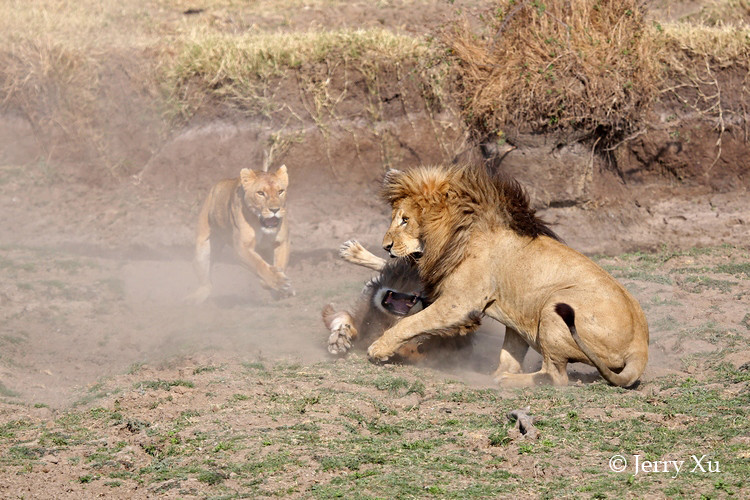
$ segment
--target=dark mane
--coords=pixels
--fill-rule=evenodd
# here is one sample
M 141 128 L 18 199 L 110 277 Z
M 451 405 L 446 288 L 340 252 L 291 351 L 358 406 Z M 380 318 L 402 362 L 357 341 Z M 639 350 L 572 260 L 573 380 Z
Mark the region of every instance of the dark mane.
M 545 221 L 536 216 L 536 210 L 531 208 L 528 195 L 518 181 L 503 173 L 498 173 L 491 177 L 491 180 L 501 197 L 505 200 L 505 205 L 510 217 L 510 227 L 519 234 L 533 238 L 540 236 L 546 236 L 554 239 L 558 241 L 563 242 L 561 238 L 553 231 Z

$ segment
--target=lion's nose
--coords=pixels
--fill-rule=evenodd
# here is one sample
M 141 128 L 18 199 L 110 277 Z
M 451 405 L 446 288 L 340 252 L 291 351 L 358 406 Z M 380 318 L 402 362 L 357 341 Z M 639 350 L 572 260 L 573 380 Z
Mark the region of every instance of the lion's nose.
M 277 208 L 270 208 L 270 210 L 275 216 L 279 211 L 281 209 Z
M 393 246 L 393 242 L 392 242 L 385 245 L 383 245 L 383 249 L 384 248 L 386 252 L 390 253 L 391 250 Z

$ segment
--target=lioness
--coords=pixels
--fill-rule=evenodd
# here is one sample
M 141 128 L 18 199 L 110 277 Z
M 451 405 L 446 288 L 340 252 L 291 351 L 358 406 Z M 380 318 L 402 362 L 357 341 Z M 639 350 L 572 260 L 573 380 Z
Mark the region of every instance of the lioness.
M 345 354 L 355 343 L 367 345 L 402 318 L 416 313 L 428 305 L 428 299 L 424 296 L 418 272 L 411 259 L 395 259 L 388 262 L 374 255 L 355 240 L 349 240 L 341 246 L 339 254 L 344 260 L 379 272 L 378 276 L 367 282 L 353 309 L 336 311 L 332 303 L 327 305 L 322 309 L 322 318 L 325 325 L 331 333 L 328 339 L 328 351 L 334 354 Z M 427 336 L 419 336 L 399 348 L 397 356 L 400 361 L 413 362 L 422 360 L 425 354 L 435 348 L 443 348 L 453 350 L 471 346 L 471 334 L 480 325 L 478 314 L 473 323 L 459 331 L 445 332 L 443 337 Z
M 222 180 L 212 187 L 202 207 L 198 220 L 194 264 L 199 280 L 199 288 L 187 298 L 194 303 L 201 303 L 207 299 L 212 289 L 210 274 L 212 258 L 225 244 L 231 242 L 242 264 L 261 278 L 263 285 L 277 292 L 279 296 L 294 295 L 289 279 L 284 272 L 288 263 L 290 249 L 288 224 L 286 217 L 286 192 L 288 185 L 288 175 L 286 166 L 282 166 L 272 173 L 243 168 L 238 178 Z M 260 254 L 265 251 L 273 254 L 273 265 L 269 264 Z
M 495 379 L 501 384 L 523 386 L 541 383 L 568 384 L 567 365 L 571 361 L 593 364 L 604 378 L 613 384 L 628 388 L 638 380 L 647 363 L 649 333 L 644 313 L 636 300 L 613 278 L 589 259 L 560 242 L 529 206 L 528 198 L 517 182 L 489 176 L 485 169 L 468 166 L 419 167 L 406 172 L 390 171 L 385 177 L 383 195 L 392 207 L 392 222 L 383 240 L 383 247 L 394 257 L 415 256 L 420 276 L 429 294 L 437 298 L 431 306 L 398 322 L 368 348 L 368 355 L 375 360 L 385 360 L 416 335 L 466 323 L 473 313 L 482 312 L 507 326 Z M 522 373 L 522 362 L 529 346 L 539 351 L 543 359 L 541 370 L 535 373 Z

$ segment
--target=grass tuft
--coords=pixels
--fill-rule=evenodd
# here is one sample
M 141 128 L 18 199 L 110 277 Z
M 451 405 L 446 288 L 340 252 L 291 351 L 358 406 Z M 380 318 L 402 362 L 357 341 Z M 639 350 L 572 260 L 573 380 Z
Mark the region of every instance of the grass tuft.
M 182 43 L 176 56 L 167 60 L 165 76 L 169 96 L 172 102 L 187 104 L 187 109 L 209 97 L 248 110 L 258 110 L 262 108 L 269 79 L 279 79 L 289 71 L 324 63 L 331 67 L 342 66 L 357 69 L 364 74 L 374 75 L 383 68 L 399 64 L 408 60 L 415 61 L 424 56 L 429 48 L 418 39 L 393 33 L 383 29 L 364 30 L 315 31 L 287 33 L 268 33 L 235 35 L 202 31 L 195 33 Z

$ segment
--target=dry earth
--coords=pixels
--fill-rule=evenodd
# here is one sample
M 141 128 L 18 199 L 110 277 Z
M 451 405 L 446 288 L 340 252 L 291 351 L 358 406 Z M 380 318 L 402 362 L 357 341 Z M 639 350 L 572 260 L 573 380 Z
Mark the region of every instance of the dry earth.
M 335 254 L 339 243 L 354 236 L 375 251 L 389 218 L 376 193 L 384 168 L 450 160 L 466 143 L 449 109 L 437 117 L 404 108 L 386 113 L 392 120 L 374 133 L 359 130 L 356 120 L 341 122 L 327 136 L 307 123 L 288 134 L 304 133 L 280 158 L 291 171 L 290 204 L 293 250 L 289 273 L 298 295 L 276 301 L 227 252 L 216 268 L 215 296 L 202 307 L 187 306 L 180 301 L 197 283 L 190 266 L 192 230 L 201 198 L 210 183 L 248 164 L 259 164 L 272 123 L 209 119 L 172 132 L 162 145 L 133 152 L 144 161 L 132 168 L 133 178 L 86 180 L 86 168 L 42 158 L 28 122 L 8 115 L 0 119 L 0 434 L 0 497 L 39 498 L 242 496 L 336 496 L 329 487 L 358 467 L 328 467 L 337 454 L 320 452 L 305 433 L 315 426 L 317 438 L 327 445 L 348 427 L 340 422 L 355 412 L 365 422 L 393 425 L 413 420 L 443 425 L 452 412 L 457 422 L 473 414 L 499 417 L 513 404 L 531 401 L 535 412 L 571 414 L 605 422 L 633 417 L 631 411 L 595 401 L 595 395 L 611 389 L 621 401 L 666 400 L 683 384 L 710 384 L 720 361 L 738 372 L 748 371 L 750 326 L 750 217 L 748 144 L 741 125 L 726 132 L 722 160 L 714 163 L 716 131 L 693 130 L 693 140 L 681 143 L 665 132 L 637 139 L 623 153 L 645 168 L 616 171 L 582 145 L 559 146 L 554 140 L 518 136 L 501 166 L 522 180 L 542 214 L 570 245 L 590 255 L 622 281 L 644 305 L 651 329 L 651 360 L 641 384 L 630 397 L 593 381 L 599 377 L 588 367 L 574 366 L 573 387 L 564 390 L 486 391 L 502 339 L 502 327 L 486 324 L 470 354 L 437 367 L 373 367 L 357 354 L 338 361 L 327 355 L 320 309 L 326 303 L 350 304 L 371 273 L 340 262 Z M 304 25 L 341 26 L 386 25 L 409 32 L 430 30 L 454 10 L 446 1 L 417 12 L 391 1 L 376 19 L 364 3 L 335 12 L 305 12 L 278 19 L 272 13 L 257 22 L 297 29 Z M 467 449 L 482 467 L 511 474 L 521 491 L 535 496 L 554 495 L 555 485 L 548 476 L 541 491 L 522 481 L 553 471 L 520 447 L 494 447 L 492 431 L 482 427 L 459 434 L 451 446 Z M 203 466 L 170 475 L 153 468 L 165 463 L 170 442 L 186 455 L 202 456 Z M 571 462 L 568 446 L 559 442 L 549 461 L 607 471 L 603 453 L 580 463 Z M 287 456 L 289 446 L 303 454 L 264 469 L 234 470 L 226 463 Z M 748 393 L 746 379 L 715 386 L 726 405 Z M 655 15 L 678 16 L 698 10 L 700 2 L 677 2 L 684 11 L 653 1 Z M 378 385 L 381 376 L 423 384 L 420 390 L 391 392 Z M 703 493 L 748 495 L 747 480 L 723 488 L 699 485 Z M 628 496 L 669 497 L 669 483 L 658 481 Z M 564 404 L 583 384 L 596 386 L 584 408 Z M 473 483 L 462 472 L 442 492 L 458 496 Z M 747 434 L 734 438 L 737 462 L 748 462 Z M 414 443 L 433 432 L 420 427 L 407 432 Z M 669 424 L 685 430 L 695 421 L 677 416 Z M 442 493 L 427 486 L 410 496 Z M 462 401 L 445 394 L 481 394 Z M 539 365 L 538 355 L 529 355 L 528 369 Z M 402 140 L 399 144 L 373 140 L 385 136 Z M 363 489 L 365 495 L 382 496 L 382 491 Z M 566 496 L 580 491 L 561 484 Z M 190 440 L 202 435 L 211 437 L 203 444 Z M 695 171 L 678 170 L 684 164 L 695 164 Z M 662 418 L 646 411 L 641 420 Z M 299 433 L 279 437 L 281 428 Z M 75 427 L 80 414 L 87 428 Z M 220 436 L 239 439 L 227 445 Z M 496 490 L 476 496 L 501 496 Z M 467 11 L 480 8 L 465 1 Z

